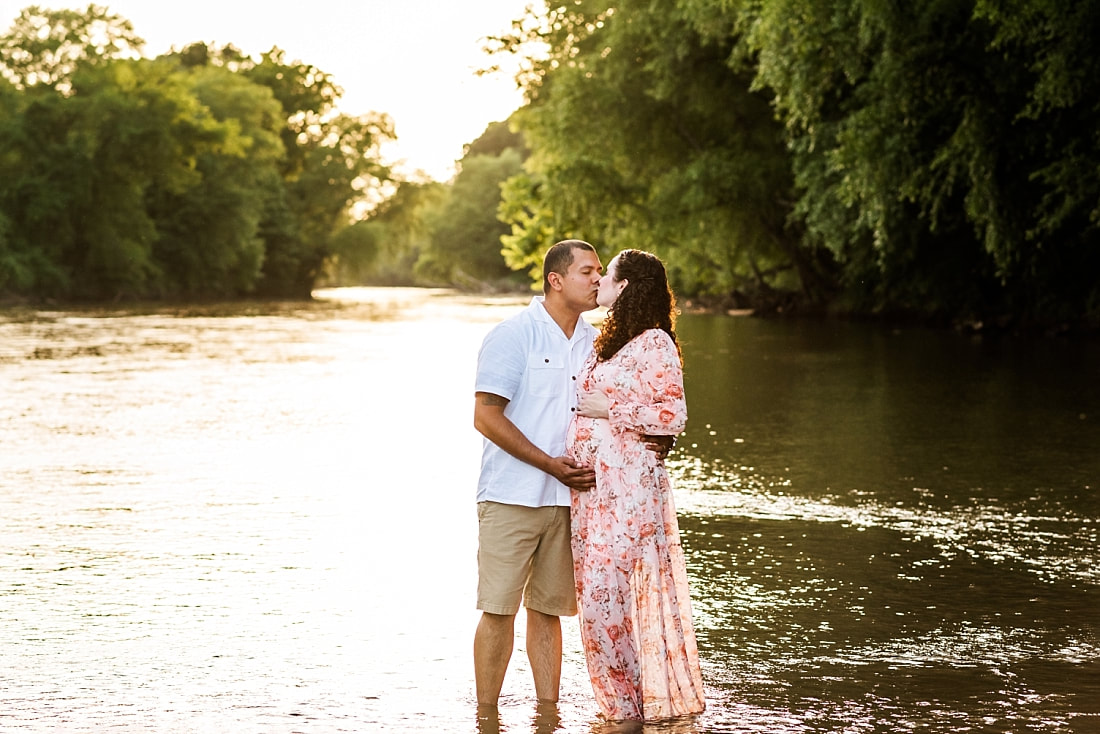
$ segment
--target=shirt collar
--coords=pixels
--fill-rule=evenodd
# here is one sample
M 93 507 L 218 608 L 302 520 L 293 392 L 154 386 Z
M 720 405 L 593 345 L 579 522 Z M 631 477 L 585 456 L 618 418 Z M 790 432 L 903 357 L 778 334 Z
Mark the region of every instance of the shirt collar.
M 551 325 L 564 337 L 559 326 L 549 314 L 545 306 L 545 296 L 535 295 L 532 299 L 530 306 L 535 319 Z M 572 337 L 568 340 L 572 343 L 582 337 L 590 330 L 594 328 L 583 318 L 583 315 L 579 315 Z

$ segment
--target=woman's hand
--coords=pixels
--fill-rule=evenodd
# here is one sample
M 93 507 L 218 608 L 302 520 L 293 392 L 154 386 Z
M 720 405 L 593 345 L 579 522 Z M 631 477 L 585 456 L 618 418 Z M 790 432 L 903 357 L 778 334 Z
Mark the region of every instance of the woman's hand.
M 581 392 L 578 397 L 577 413 L 582 416 L 590 418 L 605 419 L 609 417 L 608 406 L 609 408 L 609 400 L 606 394 L 601 391 L 589 393 Z

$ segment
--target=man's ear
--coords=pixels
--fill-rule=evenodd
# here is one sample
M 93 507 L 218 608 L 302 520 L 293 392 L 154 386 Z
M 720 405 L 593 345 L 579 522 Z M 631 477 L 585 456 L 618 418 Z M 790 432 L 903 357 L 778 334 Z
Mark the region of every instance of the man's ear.
M 553 271 L 551 271 L 547 276 L 548 283 L 553 290 L 560 291 L 562 288 L 562 278 L 561 274 Z

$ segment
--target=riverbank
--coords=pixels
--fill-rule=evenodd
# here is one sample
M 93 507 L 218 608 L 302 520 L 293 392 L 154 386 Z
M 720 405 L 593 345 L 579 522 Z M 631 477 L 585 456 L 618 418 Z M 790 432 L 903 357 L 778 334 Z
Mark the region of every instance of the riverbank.
M 1036 336 L 1092 339 L 1100 339 L 1100 323 L 1083 315 L 1075 320 L 1032 320 L 1003 313 L 967 314 L 930 313 L 917 310 L 889 309 L 858 309 L 844 303 L 839 299 L 829 302 L 813 301 L 798 294 L 775 292 L 760 296 L 741 294 L 683 298 L 678 301 L 682 311 L 693 313 L 725 314 L 730 316 L 781 319 L 836 320 L 879 325 L 884 328 L 923 328 L 939 331 L 953 331 L 964 334 L 990 336 Z
M 896 309 L 856 309 L 837 300 L 827 303 L 811 300 L 795 293 L 777 291 L 769 294 L 742 294 L 678 297 L 678 305 L 683 313 L 718 314 L 742 318 L 814 320 L 835 320 L 879 325 L 883 328 L 921 328 L 983 336 L 1016 336 L 1100 339 L 1100 324 L 1083 315 L 1078 318 L 1049 321 L 1030 320 L 1005 314 L 948 314 Z M 318 298 L 259 298 L 255 297 L 182 299 L 115 299 L 107 301 L 40 299 L 17 297 L 0 298 L 0 313 L 9 318 L 42 311 L 69 310 L 93 311 L 106 315 L 139 311 L 164 314 L 213 316 L 222 313 L 238 313 L 253 307 L 258 314 L 306 309 L 316 306 Z M 396 290 L 449 291 L 470 296 L 530 298 L 535 292 L 525 288 L 464 289 L 435 286 L 386 286 L 379 288 Z M 317 288 L 314 293 L 340 287 Z

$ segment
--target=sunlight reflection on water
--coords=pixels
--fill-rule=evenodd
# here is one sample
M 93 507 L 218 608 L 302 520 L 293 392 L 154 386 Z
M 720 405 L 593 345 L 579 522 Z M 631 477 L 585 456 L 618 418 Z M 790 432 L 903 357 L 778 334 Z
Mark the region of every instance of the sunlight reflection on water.
M 754 475 L 744 476 L 745 467 L 731 469 L 718 462 L 707 464 L 689 457 L 670 459 L 669 466 L 682 497 L 677 509 L 705 515 L 728 515 L 764 519 L 843 523 L 854 528 L 877 527 L 892 529 L 917 541 L 930 540 L 947 560 L 959 554 L 969 554 L 997 562 L 1012 561 L 1028 567 L 1031 572 L 1055 579 L 1074 578 L 1093 584 L 1100 583 L 1100 561 L 1092 554 L 1082 555 L 1082 548 L 1096 548 L 1098 520 L 1066 507 L 1045 508 L 1050 514 L 1033 516 L 1035 501 L 1016 506 L 976 504 L 946 509 L 922 507 L 918 499 L 914 506 L 887 505 L 872 498 L 857 497 L 853 504 L 847 497 L 825 495 L 811 498 L 790 495 L 789 483 L 769 481 Z
M 527 298 L 483 298 L 412 289 L 344 289 L 318 292 L 316 302 L 0 313 L 0 731 L 181 731 L 610 732 L 596 717 L 574 622 L 566 621 L 562 702 L 552 716 L 536 709 L 521 639 L 517 640 L 498 721 L 477 721 L 472 684 L 476 526 L 473 502 L 480 442 L 471 425 L 471 388 L 476 350 L 488 327 L 522 307 Z M 812 353 L 815 365 L 843 363 L 842 354 L 823 359 L 821 344 L 791 351 L 783 324 L 733 323 L 683 317 L 691 410 L 700 413 L 671 463 L 692 582 L 710 708 L 696 721 L 646 725 L 644 732 L 1072 731 L 1096 720 L 1100 667 L 1095 622 L 1096 506 L 1058 487 L 997 495 L 973 488 L 964 497 L 932 476 L 889 484 L 903 470 L 877 454 L 861 464 L 895 474 L 867 475 L 831 490 L 836 477 L 810 475 L 802 461 L 814 437 L 784 437 L 779 425 L 751 422 L 752 411 L 731 403 L 727 420 L 708 383 L 739 396 L 737 379 L 752 379 L 769 395 L 763 372 L 740 378 L 721 371 L 723 349 L 744 370 L 740 331 L 764 329 L 776 349 L 771 364 L 798 366 L 795 354 Z M 775 415 L 825 413 L 810 391 Z M 954 449 L 929 447 L 933 459 Z M 895 410 L 879 395 L 878 411 Z

